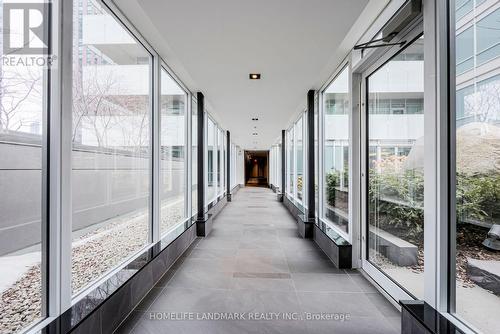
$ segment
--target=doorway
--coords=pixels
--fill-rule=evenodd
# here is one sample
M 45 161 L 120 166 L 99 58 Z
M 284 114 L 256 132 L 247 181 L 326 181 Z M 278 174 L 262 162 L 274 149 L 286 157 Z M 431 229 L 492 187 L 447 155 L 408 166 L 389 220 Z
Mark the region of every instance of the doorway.
M 245 151 L 245 186 L 255 186 L 268 187 L 268 159 L 269 151 Z
M 398 46 L 387 50 L 363 71 L 361 78 L 361 108 L 362 192 L 362 269 L 373 279 L 396 301 L 423 297 L 424 291 L 423 264 L 424 228 L 424 206 L 423 202 L 424 182 L 424 86 L 424 47 L 423 27 L 421 22 L 403 36 L 406 44 L 402 47 Z

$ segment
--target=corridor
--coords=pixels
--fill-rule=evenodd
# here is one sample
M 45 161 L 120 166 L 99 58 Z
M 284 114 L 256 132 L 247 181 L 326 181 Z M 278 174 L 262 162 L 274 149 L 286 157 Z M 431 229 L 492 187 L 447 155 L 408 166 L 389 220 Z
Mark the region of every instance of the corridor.
M 340 270 L 335 267 L 313 241 L 299 238 L 295 221 L 283 205 L 276 200 L 276 195 L 267 188 L 241 188 L 215 219 L 213 229 L 208 237 L 196 240 L 129 316 L 115 333 L 305 333 L 400 333 L 400 313 L 368 281 L 355 270 Z M 206 320 L 207 317 L 225 316 L 230 319 L 218 320 Z M 312 317 L 329 317 L 334 320 L 305 319 Z M 241 319 L 231 319 L 236 312 Z

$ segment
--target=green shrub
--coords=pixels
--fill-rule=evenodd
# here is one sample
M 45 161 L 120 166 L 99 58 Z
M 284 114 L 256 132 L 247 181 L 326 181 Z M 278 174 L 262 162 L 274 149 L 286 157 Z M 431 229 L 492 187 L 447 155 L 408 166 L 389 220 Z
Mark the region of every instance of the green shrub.
M 334 170 L 335 171 L 328 172 L 326 176 L 326 191 L 327 203 L 332 206 L 335 206 L 336 194 L 336 189 L 339 185 L 340 181 L 340 177 L 339 172 Z

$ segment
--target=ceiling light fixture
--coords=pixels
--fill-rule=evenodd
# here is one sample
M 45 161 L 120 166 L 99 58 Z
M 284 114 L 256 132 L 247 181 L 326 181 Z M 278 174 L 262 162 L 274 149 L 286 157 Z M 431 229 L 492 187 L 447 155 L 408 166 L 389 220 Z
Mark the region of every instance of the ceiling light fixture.
M 257 133 L 253 133 L 254 134 L 251 134 L 255 136 L 259 134 Z
M 258 118 L 254 118 L 256 117 L 252 118 L 252 121 L 258 121 Z
M 261 74 L 259 73 L 250 73 L 249 75 L 249 79 L 252 80 L 257 80 L 261 79 Z

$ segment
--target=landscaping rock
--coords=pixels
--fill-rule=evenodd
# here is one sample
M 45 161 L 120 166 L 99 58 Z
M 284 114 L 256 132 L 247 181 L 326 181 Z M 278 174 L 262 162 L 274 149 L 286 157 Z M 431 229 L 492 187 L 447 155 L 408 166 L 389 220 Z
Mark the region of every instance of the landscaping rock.
M 487 290 L 491 291 L 494 295 L 500 296 L 500 261 L 482 260 L 476 260 L 468 257 L 467 262 L 467 274 L 469 278 L 479 286 Z

